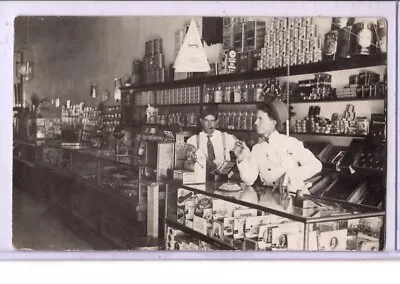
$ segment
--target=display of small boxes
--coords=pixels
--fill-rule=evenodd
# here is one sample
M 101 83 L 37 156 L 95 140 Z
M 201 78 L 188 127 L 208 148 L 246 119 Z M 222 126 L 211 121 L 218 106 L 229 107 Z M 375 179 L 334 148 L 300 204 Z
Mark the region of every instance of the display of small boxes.
M 244 50 L 244 24 L 241 23 L 234 26 L 233 47 L 233 49 L 237 52 L 243 52 Z
M 244 51 L 251 50 L 258 50 L 263 47 L 264 43 L 264 39 L 266 34 L 266 26 L 264 21 L 248 21 L 250 22 L 245 22 L 243 26 L 244 39 L 243 44 L 243 49 Z

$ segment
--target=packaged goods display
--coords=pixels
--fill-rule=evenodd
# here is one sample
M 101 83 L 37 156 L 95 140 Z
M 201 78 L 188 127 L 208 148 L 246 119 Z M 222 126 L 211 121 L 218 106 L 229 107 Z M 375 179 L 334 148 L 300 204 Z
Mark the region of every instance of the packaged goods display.
M 105 127 L 105 131 L 109 133 L 109 134 L 113 133 L 116 127 L 116 126 L 120 124 L 121 116 L 121 106 L 106 106 L 104 111 L 103 114 L 103 123 Z
M 321 110 L 319 106 L 310 106 L 308 115 L 305 119 L 301 120 L 296 120 L 294 127 L 291 128 L 294 133 L 305 133 L 334 134 L 357 135 L 367 135 L 369 131 L 369 120 L 365 117 L 356 117 L 356 112 L 353 104 L 348 104 L 345 109 L 341 118 L 338 113 L 333 113 L 330 119 L 326 118 L 323 118 L 319 116 Z

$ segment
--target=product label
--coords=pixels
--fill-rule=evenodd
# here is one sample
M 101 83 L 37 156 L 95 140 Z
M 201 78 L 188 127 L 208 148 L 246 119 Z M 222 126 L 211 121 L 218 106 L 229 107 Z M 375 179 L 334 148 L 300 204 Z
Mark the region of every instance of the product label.
M 325 55 L 333 55 L 336 53 L 337 47 L 337 38 L 336 34 L 326 34 L 325 43 Z

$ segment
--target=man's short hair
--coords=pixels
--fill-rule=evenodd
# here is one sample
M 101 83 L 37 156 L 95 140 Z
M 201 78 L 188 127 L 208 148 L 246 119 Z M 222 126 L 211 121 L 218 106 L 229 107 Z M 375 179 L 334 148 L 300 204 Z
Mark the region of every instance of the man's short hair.
M 261 103 L 257 105 L 257 110 L 263 111 L 263 112 L 267 113 L 270 118 L 276 121 L 276 128 L 278 131 L 283 129 L 283 125 L 288 119 L 288 109 L 286 105 L 286 104 L 279 100 L 273 100 L 275 101 Z
M 199 117 L 204 119 L 204 118 L 209 115 L 213 115 L 217 121 L 218 117 L 218 106 L 216 105 L 207 105 L 203 110 L 201 116 Z

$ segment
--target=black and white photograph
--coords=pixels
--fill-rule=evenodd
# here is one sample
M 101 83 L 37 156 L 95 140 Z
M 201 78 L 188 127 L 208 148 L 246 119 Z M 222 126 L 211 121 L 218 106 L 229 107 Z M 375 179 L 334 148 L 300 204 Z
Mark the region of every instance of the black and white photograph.
M 229 16 L 204 16 L 17 16 L 14 22 L 12 193 L 12 243 L 15 250 L 52 251 L 250 251 L 261 250 L 273 253 L 319 251 L 330 252 L 384 251 L 386 242 L 388 127 L 388 78 L 394 70 L 388 68 L 388 37 L 389 23 L 385 17 L 333 16 Z

